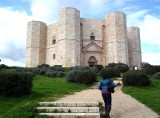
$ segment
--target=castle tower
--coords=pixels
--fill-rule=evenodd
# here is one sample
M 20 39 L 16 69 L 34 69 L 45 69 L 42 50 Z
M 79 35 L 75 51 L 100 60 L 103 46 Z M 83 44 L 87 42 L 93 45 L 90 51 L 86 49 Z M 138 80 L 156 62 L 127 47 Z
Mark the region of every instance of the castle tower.
M 62 65 L 66 67 L 75 66 L 81 65 L 80 64 L 80 11 L 74 8 L 66 7 L 68 8 L 63 8 L 61 12 L 60 13 L 60 18 L 58 24 L 59 24 L 58 37 L 60 47 L 61 51 L 61 55 Z
M 141 49 L 140 36 L 140 32 L 138 27 L 129 27 L 128 29 L 127 27 L 128 34 L 127 32 L 128 39 L 128 43 L 129 59 L 129 65 L 130 69 L 133 69 L 133 67 L 137 66 L 139 70 L 140 69 L 141 69 L 142 58 L 141 55 Z
M 117 11 L 110 13 L 106 18 L 106 28 L 105 33 L 106 31 L 105 39 L 107 43 L 106 46 L 106 64 L 111 63 L 119 63 L 119 62 L 123 63 L 128 64 L 128 45 L 127 38 L 126 17 L 124 13 L 122 12 L 118 12 Z
M 108 44 L 106 45 L 107 49 L 107 55 L 106 53 L 107 59 L 107 63 L 105 64 L 112 63 L 119 63 L 119 62 L 123 63 L 128 64 L 128 47 L 127 36 L 126 31 L 127 33 L 126 26 L 126 17 L 124 13 L 123 12 L 119 12 L 115 11 L 117 12 L 113 12 L 108 15 L 106 19 L 106 39 Z
M 42 22 L 38 21 L 30 21 L 29 23 L 28 21 L 27 28 L 27 34 L 26 55 L 26 66 L 29 67 L 35 67 L 41 64 L 44 64 L 45 63 L 45 59 L 46 43 L 46 24 Z

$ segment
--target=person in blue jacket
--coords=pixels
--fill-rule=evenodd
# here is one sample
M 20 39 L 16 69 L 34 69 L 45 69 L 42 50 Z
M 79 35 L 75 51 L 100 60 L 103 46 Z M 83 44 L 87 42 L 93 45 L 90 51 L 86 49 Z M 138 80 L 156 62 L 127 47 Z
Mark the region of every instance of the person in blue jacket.
M 103 78 L 103 80 L 101 80 L 98 87 L 101 91 L 103 100 L 104 100 L 105 106 L 105 114 L 106 118 L 110 118 L 110 115 L 109 114 L 111 110 L 112 103 L 111 92 L 108 91 L 108 88 L 110 84 L 113 88 L 114 87 L 116 86 L 112 79 L 106 74 L 105 74 Z

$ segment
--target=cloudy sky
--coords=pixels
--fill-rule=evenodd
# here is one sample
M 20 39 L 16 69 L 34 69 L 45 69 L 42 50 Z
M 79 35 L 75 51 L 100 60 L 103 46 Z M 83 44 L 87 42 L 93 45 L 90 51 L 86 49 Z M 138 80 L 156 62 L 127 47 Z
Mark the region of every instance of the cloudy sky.
M 127 16 L 127 26 L 137 26 L 140 28 L 141 38 L 142 60 L 143 62 L 147 62 L 153 65 L 160 65 L 160 0 L 0 0 L 0 57 L 1 61 L 0 64 L 5 64 L 11 66 L 25 66 L 25 54 L 26 40 L 27 22 L 32 20 L 36 20 L 46 22 L 44 23 L 50 24 L 57 21 L 59 12 L 61 8 L 66 7 L 74 7 L 80 10 L 81 17 L 90 18 L 103 19 L 109 12 L 114 11 L 120 11 L 124 12 Z

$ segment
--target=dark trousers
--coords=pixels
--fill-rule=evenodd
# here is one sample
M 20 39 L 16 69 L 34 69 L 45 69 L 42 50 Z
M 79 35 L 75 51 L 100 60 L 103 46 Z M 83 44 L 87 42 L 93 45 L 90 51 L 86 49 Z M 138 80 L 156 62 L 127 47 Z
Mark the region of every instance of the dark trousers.
M 102 95 L 105 105 L 105 113 L 108 112 L 109 113 L 111 109 L 111 105 L 112 101 L 111 94 L 107 93 L 103 94 Z

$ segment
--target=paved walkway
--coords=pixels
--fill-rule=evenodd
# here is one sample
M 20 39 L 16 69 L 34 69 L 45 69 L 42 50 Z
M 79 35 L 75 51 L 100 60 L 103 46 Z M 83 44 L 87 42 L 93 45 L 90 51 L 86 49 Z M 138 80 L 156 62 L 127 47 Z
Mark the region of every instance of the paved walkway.
M 111 118 L 160 118 L 157 114 L 147 107 L 131 97 L 130 96 L 123 93 L 122 93 L 120 85 L 119 87 L 116 87 L 115 92 L 116 93 L 112 94 L 112 105 Z M 101 95 L 101 92 L 97 89 L 87 89 L 89 90 L 84 90 L 80 92 L 78 92 L 73 95 L 71 95 L 61 98 L 55 102 L 103 102 Z

